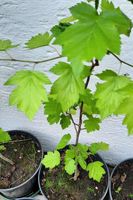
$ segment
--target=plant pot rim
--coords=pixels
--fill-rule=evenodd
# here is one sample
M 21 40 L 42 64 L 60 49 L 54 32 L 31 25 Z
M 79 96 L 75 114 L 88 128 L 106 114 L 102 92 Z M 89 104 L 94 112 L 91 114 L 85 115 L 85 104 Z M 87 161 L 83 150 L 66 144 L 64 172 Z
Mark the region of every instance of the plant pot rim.
M 104 200 L 104 199 L 106 196 L 108 192 L 110 181 L 110 173 L 107 165 L 100 155 L 98 154 L 94 154 L 97 156 L 98 156 L 103 163 L 106 171 L 107 179 L 107 186 L 105 191 L 101 199 L 99 200 Z M 45 168 L 41 163 L 41 167 L 38 174 L 38 182 L 39 188 L 40 190 L 42 195 L 47 198 L 44 193 L 41 186 L 41 174 L 43 169 L 45 169 Z
M 21 198 L 17 198 L 14 200 L 34 200 L 34 198 L 30 197 L 25 197 Z
M 9 192 L 16 189 L 21 188 L 19 187 L 23 186 L 31 180 L 38 172 L 41 167 L 41 161 L 40 159 L 40 164 L 39 164 L 37 169 L 36 170 L 29 179 L 15 187 L 8 188 L 6 189 L 0 188 L 0 192 L 8 192 L 9 190 Z M 43 150 L 42 145 L 39 140 L 38 140 L 36 136 L 32 135 L 33 134 L 26 131 L 20 130 L 10 130 L 6 132 L 10 133 L 14 133 L 15 132 L 19 134 L 20 133 L 25 135 L 26 133 L 28 135 L 40 145 L 41 155 L 41 160 L 43 157 Z
M 111 174 L 110 179 L 109 188 L 109 192 L 110 200 L 113 200 L 112 193 L 112 178 L 117 168 L 124 163 L 129 161 L 133 161 L 133 158 L 130 158 L 126 159 L 122 161 L 114 167 L 114 168 Z

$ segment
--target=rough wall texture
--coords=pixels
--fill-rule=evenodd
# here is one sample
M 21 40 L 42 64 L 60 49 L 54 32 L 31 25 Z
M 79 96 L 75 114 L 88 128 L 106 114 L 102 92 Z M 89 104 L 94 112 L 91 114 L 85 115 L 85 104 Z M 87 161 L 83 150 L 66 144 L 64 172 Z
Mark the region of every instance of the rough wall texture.
M 80 2 L 80 0 L 53 0 L 34 0 L 30 1 L 24 0 L 0 0 L 0 38 L 8 39 L 7 38 L 12 40 L 16 43 L 23 43 L 31 37 L 37 33 L 42 33 L 48 30 L 52 25 L 56 24 L 59 19 L 68 15 L 68 10 L 66 9 L 70 7 L 76 2 Z M 14 63 L 0 62 L 0 127 L 1 127 L 7 130 L 10 129 L 21 129 L 29 131 L 34 133 L 43 143 L 45 149 L 52 149 L 56 144 L 59 140 L 63 133 L 73 132 L 73 128 L 71 126 L 67 131 L 63 132 L 58 125 L 50 126 L 47 122 L 46 118 L 43 114 L 43 108 L 39 111 L 35 118 L 32 122 L 27 119 L 21 112 L 18 112 L 16 108 L 10 107 L 8 105 L 8 96 L 11 88 L 3 86 L 4 81 L 17 70 L 24 68 L 31 68 L 33 65 L 18 63 Z M 89 143 L 93 141 L 104 141 L 110 144 L 110 151 L 102 154 L 106 161 L 112 163 L 116 163 L 126 158 L 133 157 L 133 136 L 129 137 L 127 135 L 127 129 L 121 125 L 122 117 L 120 118 L 113 117 L 104 121 L 101 126 L 101 130 L 90 135 L 88 135 L 83 131 L 81 138 L 81 142 Z M 21 46 L 19 49 L 9 51 L 11 55 L 16 58 L 27 59 L 38 59 L 51 57 L 56 55 L 56 52 L 55 52 L 49 48 L 44 48 L 38 49 L 31 51 L 21 50 Z M 133 33 L 130 38 L 124 37 L 122 39 L 123 46 L 121 56 L 123 59 L 133 64 Z M 114 4 L 122 6 L 120 7 L 125 11 L 127 15 L 133 19 L 133 7 L 130 3 L 125 0 L 114 0 Z M 115 69 L 117 72 L 119 68 L 119 62 L 110 56 L 105 58 L 101 65 L 100 71 L 104 69 L 104 66 Z M 56 62 L 51 62 L 35 66 L 38 69 L 46 72 L 50 77 L 52 81 L 54 79 L 48 71 L 48 69 Z M 130 73 L 133 77 L 133 69 L 126 67 L 128 66 L 123 65 L 120 73 Z M 96 80 L 91 80 L 91 87 L 95 88 L 94 84 Z M 0 56 L 5 58 L 9 57 L 5 54 L 1 52 Z M 73 142 L 74 140 L 74 134 L 73 136 Z

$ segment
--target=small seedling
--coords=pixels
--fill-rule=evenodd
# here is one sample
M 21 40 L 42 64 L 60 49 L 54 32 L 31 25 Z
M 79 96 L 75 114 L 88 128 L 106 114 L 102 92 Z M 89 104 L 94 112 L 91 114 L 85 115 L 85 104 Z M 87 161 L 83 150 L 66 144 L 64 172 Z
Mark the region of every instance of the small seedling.
M 118 190 L 115 190 L 116 193 L 120 193 L 122 191 L 122 187 L 120 186 L 116 189 Z

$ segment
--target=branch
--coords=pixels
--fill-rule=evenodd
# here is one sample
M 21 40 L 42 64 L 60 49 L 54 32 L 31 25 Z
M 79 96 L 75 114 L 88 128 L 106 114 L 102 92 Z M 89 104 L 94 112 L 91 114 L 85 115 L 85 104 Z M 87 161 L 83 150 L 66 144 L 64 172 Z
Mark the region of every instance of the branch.
M 75 129 L 76 133 L 76 135 L 78 131 L 76 126 L 77 126 L 79 125 L 75 123 L 73 118 L 71 114 L 70 113 L 66 113 L 69 114 L 70 117 Z
M 5 61 L 18 62 L 27 63 L 31 63 L 36 64 L 43 63 L 58 59 L 62 57 L 63 56 L 58 56 L 56 57 L 55 57 L 44 60 L 37 61 L 36 59 L 36 61 L 30 60 L 24 60 L 12 58 L 6 58 L 8 59 L 4 58 L 6 59 L 2 58 L 4 59 L 0 58 L 0 61 Z
M 79 125 L 77 133 L 76 142 L 75 144 L 77 145 L 79 140 L 80 133 L 82 128 L 82 123 L 83 109 L 83 103 L 82 101 L 80 108 L 79 121 Z M 91 74 L 91 73 L 93 70 L 95 66 L 99 66 L 99 64 L 98 60 L 95 60 L 95 62 L 92 61 L 92 66 L 90 70 L 90 74 Z M 90 75 L 89 75 L 86 81 L 85 85 L 85 89 L 87 89 L 90 79 L 91 75 Z
M 122 63 L 131 67 L 133 67 L 133 64 L 128 63 L 119 58 L 117 55 L 110 51 L 107 52 L 110 54 L 111 54 L 118 60 Z

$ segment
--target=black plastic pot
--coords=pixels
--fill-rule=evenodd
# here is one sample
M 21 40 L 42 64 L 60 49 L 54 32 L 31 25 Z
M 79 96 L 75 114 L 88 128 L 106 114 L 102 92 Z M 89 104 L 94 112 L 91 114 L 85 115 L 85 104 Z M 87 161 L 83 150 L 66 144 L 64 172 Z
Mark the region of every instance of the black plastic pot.
M 97 154 L 96 156 L 95 154 L 96 160 L 100 161 L 104 163 L 104 167 L 106 171 L 107 177 L 106 188 L 105 192 L 102 197 L 102 198 L 98 200 L 104 200 L 108 192 L 109 186 L 110 175 L 108 167 L 101 157 Z M 38 182 L 40 190 L 43 196 L 47 199 L 46 195 L 44 193 L 41 185 L 41 181 L 45 174 L 45 171 L 48 169 L 44 169 L 46 168 L 42 165 L 38 174 Z
M 41 151 L 41 156 L 40 163 L 37 169 L 33 175 L 26 181 L 18 186 L 12 188 L 6 189 L 1 189 L 0 187 L 0 193 L 5 197 L 11 199 L 19 198 L 30 195 L 30 193 L 32 193 L 34 187 L 37 187 L 37 182 L 38 172 L 41 166 L 41 160 L 43 157 L 43 150 L 41 145 L 37 138 L 31 134 L 27 132 L 18 130 L 14 130 L 12 131 L 8 131 L 10 135 L 19 134 L 26 136 L 28 135 L 33 141 L 35 141 Z
M 109 186 L 109 192 L 110 200 L 113 200 L 112 193 L 112 181 L 111 181 L 113 176 L 114 176 L 116 172 L 118 167 L 126 162 L 130 162 L 133 163 L 133 158 L 129 159 L 123 161 L 117 165 L 116 165 L 111 174 L 111 176 Z

